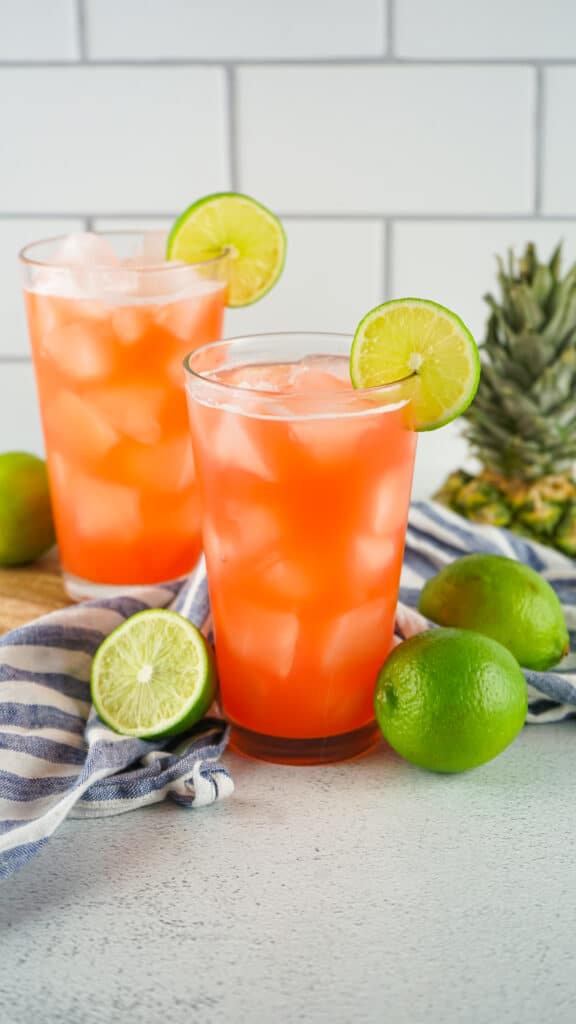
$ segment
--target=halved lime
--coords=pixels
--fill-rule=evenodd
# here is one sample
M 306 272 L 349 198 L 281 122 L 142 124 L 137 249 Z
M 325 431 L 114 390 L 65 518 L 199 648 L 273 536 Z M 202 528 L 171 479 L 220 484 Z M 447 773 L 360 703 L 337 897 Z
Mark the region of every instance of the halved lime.
M 231 307 L 247 306 L 262 298 L 278 280 L 284 266 L 286 249 L 286 236 L 280 220 L 265 207 L 250 197 L 236 193 L 216 193 L 199 200 L 186 209 L 176 221 L 169 234 L 167 246 L 167 259 L 193 263 L 217 257 L 227 252 L 229 259 L 229 287 L 227 304 Z
M 97 650 L 91 668 L 91 696 L 95 709 L 104 722 L 119 733 L 142 738 L 154 738 L 178 734 L 191 727 L 206 713 L 215 695 L 215 676 L 211 655 L 205 639 L 194 625 L 175 612 L 163 609 L 150 609 L 135 614 L 110 633 Z
M 437 429 L 459 416 L 471 403 L 476 393 L 480 375 L 480 361 L 477 346 L 469 330 L 455 313 L 429 299 L 403 298 L 383 303 L 368 313 L 359 324 L 353 340 L 350 359 L 351 380 L 355 389 L 381 386 L 414 374 L 408 391 L 411 396 L 415 428 L 420 431 Z

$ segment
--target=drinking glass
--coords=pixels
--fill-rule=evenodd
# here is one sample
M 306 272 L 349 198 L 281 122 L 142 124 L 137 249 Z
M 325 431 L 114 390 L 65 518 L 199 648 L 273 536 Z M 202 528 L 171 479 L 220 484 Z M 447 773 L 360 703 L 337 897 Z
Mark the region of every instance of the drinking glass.
M 165 235 L 158 233 L 113 232 L 40 241 L 25 248 L 20 254 L 31 343 L 47 459 L 57 539 L 66 589 L 73 598 L 108 596 L 136 585 L 160 583 L 183 576 L 194 566 L 200 551 L 200 516 L 183 381 L 182 361 L 190 349 L 221 337 L 226 288 L 226 257 L 193 266 L 165 261 Z
M 320 763 L 356 757 L 374 745 L 379 737 L 372 701 L 377 674 L 391 648 L 417 437 L 410 425 L 410 381 L 404 381 L 377 388 L 353 390 L 347 369 L 351 338 L 346 335 L 302 333 L 237 338 L 199 348 L 186 359 L 188 401 L 199 492 L 203 507 L 202 531 L 211 600 L 222 709 L 231 724 L 231 745 L 248 756 L 287 763 Z

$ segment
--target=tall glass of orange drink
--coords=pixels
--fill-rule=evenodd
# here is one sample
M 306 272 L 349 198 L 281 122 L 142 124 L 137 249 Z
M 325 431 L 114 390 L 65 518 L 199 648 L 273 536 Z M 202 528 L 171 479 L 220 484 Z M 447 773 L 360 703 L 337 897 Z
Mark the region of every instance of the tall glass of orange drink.
M 378 671 L 391 648 L 417 435 L 410 428 L 410 402 L 407 381 L 362 391 L 352 389 L 348 370 L 349 337 L 325 334 L 283 334 L 236 339 L 200 348 L 186 360 L 188 398 L 198 483 L 203 505 L 203 530 L 223 711 L 232 724 L 232 746 L 253 757 L 290 763 L 318 763 L 354 757 L 373 746 L 379 735 L 374 721 L 373 694 Z
M 165 262 L 165 235 L 122 233 L 88 234 L 43 241 L 26 247 L 21 254 L 30 335 L 43 428 L 57 537 L 66 589 L 73 598 L 104 596 L 134 585 L 160 583 L 180 577 L 194 566 L 200 551 L 200 516 L 183 381 L 183 359 L 190 349 L 221 337 L 226 287 L 226 259 L 220 258 L 196 266 Z

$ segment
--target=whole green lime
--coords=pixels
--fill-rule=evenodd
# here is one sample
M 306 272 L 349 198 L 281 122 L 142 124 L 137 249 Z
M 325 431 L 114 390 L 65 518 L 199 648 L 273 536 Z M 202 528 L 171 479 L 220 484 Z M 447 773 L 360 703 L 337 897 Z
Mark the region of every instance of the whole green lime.
M 55 537 L 46 464 L 42 459 L 24 452 L 8 452 L 0 455 L 0 565 L 11 566 L 26 564 L 38 558 L 53 545 Z
M 461 558 L 443 568 L 440 573 L 425 584 L 419 602 L 420 613 L 440 625 L 474 630 L 496 640 L 507 648 L 524 667 L 536 670 L 545 670 L 557 664 L 569 651 L 569 636 L 561 604 L 550 584 L 531 568 L 506 557 L 490 554 L 473 554 Z
M 431 629 L 404 642 L 392 652 L 379 673 L 375 693 L 375 709 L 377 721 L 386 740 L 402 757 L 418 766 L 437 772 L 462 772 L 478 766 L 494 758 L 512 742 L 523 726 L 527 710 L 527 688 L 521 669 L 511 653 L 494 640 L 471 631 L 454 629 Z

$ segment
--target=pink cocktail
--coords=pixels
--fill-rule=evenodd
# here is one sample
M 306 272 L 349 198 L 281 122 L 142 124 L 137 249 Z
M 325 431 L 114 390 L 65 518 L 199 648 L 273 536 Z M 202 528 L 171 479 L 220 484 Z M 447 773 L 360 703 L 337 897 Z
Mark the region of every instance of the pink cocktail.
M 352 390 L 348 367 L 349 337 L 295 334 L 232 340 L 201 348 L 187 360 L 187 384 L 199 491 L 203 500 L 203 528 L 223 710 L 232 724 L 232 745 L 253 756 L 288 762 L 328 761 L 356 756 L 377 741 L 372 698 L 377 674 L 391 648 L 417 436 L 410 427 L 410 401 L 405 382 L 363 391 Z
M 190 349 L 220 338 L 226 292 L 226 260 L 221 258 L 194 266 L 164 261 L 165 239 L 162 235 L 114 233 L 107 236 L 88 235 L 45 241 L 28 247 L 20 254 L 25 276 L 25 296 L 45 442 L 58 543 L 67 590 L 74 597 L 95 595 L 131 585 L 163 582 L 182 576 L 193 568 L 200 551 L 200 513 L 183 383 L 183 359 Z

